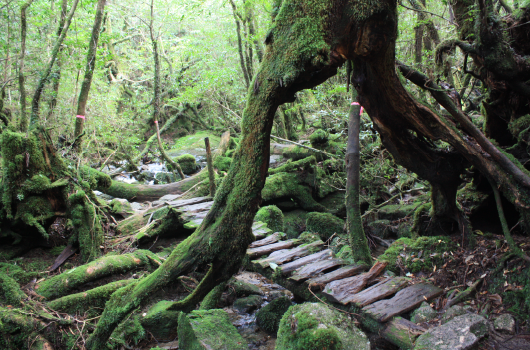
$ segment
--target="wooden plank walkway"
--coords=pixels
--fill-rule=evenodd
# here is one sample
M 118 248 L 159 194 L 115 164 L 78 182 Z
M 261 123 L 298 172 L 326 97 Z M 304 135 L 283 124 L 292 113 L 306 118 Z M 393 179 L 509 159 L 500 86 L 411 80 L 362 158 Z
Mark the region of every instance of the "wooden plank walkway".
M 377 263 L 368 271 L 367 265 L 351 265 L 335 256 L 321 241 L 305 244 L 300 240 L 294 239 L 282 241 L 280 233 L 275 233 L 254 242 L 246 252 L 251 261 L 250 268 L 270 278 L 274 275 L 281 278 L 275 278 L 275 282 L 281 284 L 304 299 L 308 299 L 306 292 L 315 293 L 335 307 L 360 313 L 364 319 L 373 320 L 365 324 L 374 329 L 373 324 L 379 324 L 377 328 L 387 340 L 399 346 L 403 346 L 403 340 L 396 336 L 396 332 L 404 330 L 412 342 L 426 330 L 400 317 L 420 306 L 423 301 L 430 301 L 442 294 L 443 290 L 431 284 L 425 283 L 413 284 L 410 278 L 391 276 L 384 274 L 386 263 Z

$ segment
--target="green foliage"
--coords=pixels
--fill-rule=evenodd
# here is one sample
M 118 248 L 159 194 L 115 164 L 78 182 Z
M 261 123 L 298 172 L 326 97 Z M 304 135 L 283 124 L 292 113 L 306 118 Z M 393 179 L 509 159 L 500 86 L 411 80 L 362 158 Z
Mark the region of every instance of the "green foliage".
M 310 135 L 309 139 L 311 143 L 313 146 L 317 145 L 326 144 L 329 140 L 329 133 L 321 129 L 317 129 Z
M 278 207 L 274 205 L 269 205 L 271 206 L 266 206 L 259 209 L 254 219 L 256 221 L 260 221 L 266 223 L 268 228 L 269 228 L 274 232 L 282 232 L 284 224 L 284 217 L 282 211 Z
M 228 171 L 232 162 L 232 158 L 223 156 L 220 156 L 216 157 L 213 163 L 214 168 L 218 169 L 220 171 L 224 171 L 224 172 Z

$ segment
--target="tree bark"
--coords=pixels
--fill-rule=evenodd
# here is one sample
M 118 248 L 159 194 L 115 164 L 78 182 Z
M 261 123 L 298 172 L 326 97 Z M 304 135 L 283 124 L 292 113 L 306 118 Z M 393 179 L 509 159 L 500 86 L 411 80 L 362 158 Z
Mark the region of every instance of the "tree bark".
M 18 77 L 20 100 L 20 117 L 18 127 L 20 131 L 25 132 L 27 128 L 28 122 L 26 114 L 26 96 L 25 85 L 24 68 L 25 62 L 26 42 L 27 24 L 26 11 L 28 7 L 32 4 L 33 0 L 29 0 L 23 4 L 20 9 L 21 29 L 21 49 L 19 61 L 19 72 Z
M 57 66 L 53 75 L 54 75 L 52 79 L 53 83 L 53 92 L 49 103 L 48 120 L 52 116 L 55 108 L 57 104 L 57 97 L 59 89 L 60 84 L 61 72 L 61 63 L 60 58 L 58 56 L 56 66 Z M 60 17 L 57 33 L 57 37 L 60 37 L 66 18 L 67 12 L 67 8 L 68 0 L 62 0 L 61 3 Z
M 78 100 L 77 111 L 75 125 L 75 131 L 74 136 L 76 140 L 75 147 L 78 152 L 81 148 L 82 141 L 81 136 L 82 134 L 86 116 L 86 107 L 97 57 L 96 56 L 100 32 L 103 19 L 106 0 L 98 0 L 95 18 L 89 45 L 87 56 L 87 61 L 84 78 L 82 84 Z

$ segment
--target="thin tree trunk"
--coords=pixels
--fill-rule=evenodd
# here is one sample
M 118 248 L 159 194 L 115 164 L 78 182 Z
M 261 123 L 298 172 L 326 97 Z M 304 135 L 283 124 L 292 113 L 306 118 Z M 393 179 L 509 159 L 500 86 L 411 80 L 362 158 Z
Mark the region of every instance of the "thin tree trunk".
M 51 117 L 56 106 L 57 102 L 57 97 L 59 89 L 60 84 L 61 72 L 61 62 L 58 56 L 57 63 L 57 67 L 54 74 L 53 83 L 53 94 L 49 104 L 48 120 Z M 60 37 L 64 24 L 66 18 L 67 10 L 67 6 L 68 0 L 62 0 L 59 24 L 57 32 L 57 37 Z
M 241 27 L 240 22 L 237 15 L 237 9 L 235 3 L 231 0 L 230 1 L 230 2 L 232 6 L 234 19 L 236 24 L 236 30 L 238 41 L 238 50 L 240 59 L 240 63 L 244 78 L 245 80 L 247 90 L 250 84 L 250 79 L 249 77 L 247 68 L 245 64 L 245 60 L 243 52 L 243 48 L 241 34 Z
M 177 170 L 182 180 L 185 178 L 184 174 L 179 164 L 171 159 L 165 152 L 161 140 L 158 122 L 159 117 L 160 113 L 160 59 L 158 51 L 158 38 L 154 32 L 154 0 L 151 0 L 151 16 L 149 28 L 152 43 L 154 64 L 155 68 L 154 81 L 153 113 L 153 119 L 156 126 L 156 132 L 159 150 L 163 159 L 170 164 L 172 168 Z
M 210 188 L 209 187 L 211 197 L 214 197 L 216 189 L 215 182 L 215 176 L 213 167 L 213 163 L 211 149 L 209 139 L 207 136 L 204 140 L 205 140 L 205 144 L 207 157 L 207 162 L 209 178 L 209 182 Z
M 28 124 L 26 112 L 26 93 L 25 88 L 24 67 L 25 63 L 26 41 L 27 24 L 26 13 L 27 8 L 32 4 L 33 0 L 29 0 L 23 4 L 20 9 L 21 27 L 21 49 L 19 63 L 19 69 L 18 80 L 19 84 L 20 104 L 20 117 L 18 126 L 19 130 L 25 132 L 27 129 L 27 124 Z
M 355 89 L 352 89 L 353 93 L 352 104 L 349 111 L 348 136 L 347 148 L 345 160 L 346 164 L 347 179 L 346 184 L 346 196 L 347 230 L 354 261 L 362 261 L 371 266 L 372 260 L 367 239 L 363 228 L 360 207 L 359 203 L 360 199 L 360 141 L 359 137 L 360 131 L 360 123 L 361 107 L 357 100 L 357 93 Z
M 39 120 L 39 105 L 41 96 L 46 83 L 52 70 L 58 55 L 61 46 L 66 36 L 73 16 L 77 7 L 79 0 L 74 0 L 70 11 L 67 17 L 63 28 L 61 34 L 57 40 L 52 51 L 49 64 L 41 76 L 34 94 L 32 102 L 32 108 L 30 120 L 30 128 L 35 127 Z
M 81 148 L 81 136 L 83 131 L 86 115 L 86 107 L 96 61 L 97 48 L 106 2 L 106 0 L 98 0 L 95 18 L 89 45 L 87 56 L 87 62 L 85 70 L 85 74 L 78 99 L 77 112 L 75 120 L 75 131 L 74 136 L 76 140 L 75 147 L 78 152 Z

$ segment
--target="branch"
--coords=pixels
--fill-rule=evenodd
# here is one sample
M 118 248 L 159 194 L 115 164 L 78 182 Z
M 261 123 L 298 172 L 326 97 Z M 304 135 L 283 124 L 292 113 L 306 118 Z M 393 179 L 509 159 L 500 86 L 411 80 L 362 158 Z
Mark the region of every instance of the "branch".
M 426 13 L 440 18 L 445 20 L 453 25 L 458 26 L 457 24 L 435 13 L 424 10 L 417 9 L 408 7 L 402 4 L 404 3 L 400 2 L 399 4 L 403 7 L 410 10 L 417 12 Z
M 336 159 L 341 159 L 335 155 L 307 146 L 304 145 L 296 142 L 285 139 L 272 135 L 269 136 L 272 138 L 277 139 L 281 141 L 291 143 L 306 149 L 319 153 L 323 154 Z
M 471 54 L 477 54 L 476 48 L 472 45 L 462 41 L 455 39 L 449 39 L 444 41 L 437 46 L 435 50 L 435 60 L 437 65 L 440 65 L 443 60 L 442 59 L 443 54 L 451 52 L 458 46 L 465 54 L 473 53 Z

